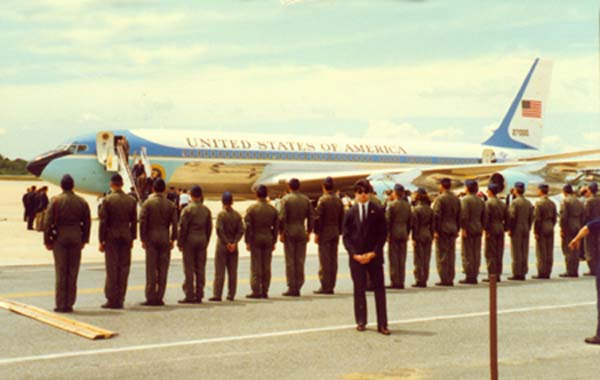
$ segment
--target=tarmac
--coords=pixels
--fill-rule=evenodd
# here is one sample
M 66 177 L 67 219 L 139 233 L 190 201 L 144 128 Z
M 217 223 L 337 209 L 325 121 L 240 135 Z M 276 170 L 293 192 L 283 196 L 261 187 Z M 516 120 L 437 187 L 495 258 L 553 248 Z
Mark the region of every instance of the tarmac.
M 91 244 L 86 248 L 80 273 L 78 298 L 72 318 L 118 332 L 119 336 L 109 340 L 90 341 L 18 315 L 0 309 L 0 379 L 199 379 L 307 379 L 392 380 L 403 379 L 489 379 L 489 287 L 485 284 L 438 288 L 431 285 L 437 281 L 434 260 L 428 289 L 388 290 L 387 297 L 391 336 L 386 337 L 376 332 L 374 302 L 370 295 L 368 301 L 370 323 L 366 332 L 357 332 L 354 328 L 352 289 L 346 252 L 340 248 L 338 282 L 334 296 L 318 296 L 311 293 L 318 288 L 316 245 L 309 245 L 306 268 L 307 280 L 300 298 L 281 297 L 285 287 L 284 261 L 279 243 L 273 262 L 273 280 L 269 300 L 248 300 L 243 297 L 249 292 L 249 260 L 246 253 L 240 259 L 237 296 L 234 302 L 206 302 L 200 305 L 180 305 L 175 302 L 183 296 L 181 286 L 183 279 L 180 254 L 174 250 L 164 308 L 141 307 L 145 274 L 141 248 L 136 244 L 125 310 L 102 310 L 104 277 L 103 257 L 97 250 L 95 221 Z M 556 239 L 554 271 L 552 280 L 504 281 L 498 285 L 499 369 L 501 379 L 596 379 L 600 370 L 600 346 L 586 345 L 582 339 L 593 334 L 596 327 L 595 285 L 592 278 L 560 279 L 556 276 L 564 271 L 564 260 Z M 22 218 L 21 195 L 28 183 L 0 182 L 4 196 L 0 201 L 0 296 L 51 310 L 54 300 L 54 275 L 51 253 L 43 249 L 40 233 L 26 231 Z M 207 264 L 207 296 L 211 295 L 214 264 L 210 258 Z M 406 285 L 412 284 L 412 253 L 409 249 Z M 508 246 L 505 255 L 505 276 L 511 270 Z M 535 273 L 535 256 L 530 249 L 530 275 Z M 457 280 L 461 278 L 460 261 L 457 257 Z M 219 204 L 213 201 L 208 207 L 217 212 Z M 239 203 L 236 207 L 242 212 L 248 205 Z M 86 197 L 94 209 L 95 197 Z M 587 270 L 583 262 L 579 272 Z

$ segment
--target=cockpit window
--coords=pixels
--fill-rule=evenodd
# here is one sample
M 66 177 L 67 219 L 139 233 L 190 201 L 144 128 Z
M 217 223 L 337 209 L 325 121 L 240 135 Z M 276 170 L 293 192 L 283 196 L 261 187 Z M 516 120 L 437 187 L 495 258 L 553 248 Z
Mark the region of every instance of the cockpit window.
M 73 154 L 79 152 L 86 151 L 88 148 L 88 146 L 84 144 L 61 144 L 54 150 L 57 151 L 68 151 L 68 152 Z

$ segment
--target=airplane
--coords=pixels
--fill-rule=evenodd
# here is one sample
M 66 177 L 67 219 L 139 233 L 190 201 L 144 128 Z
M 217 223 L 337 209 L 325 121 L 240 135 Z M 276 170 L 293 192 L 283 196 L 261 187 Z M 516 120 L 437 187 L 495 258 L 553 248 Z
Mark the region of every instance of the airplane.
M 349 191 L 357 179 L 368 178 L 380 196 L 399 182 L 409 188 L 424 187 L 430 191 L 436 191 L 438 178 L 450 176 L 456 189 L 468 178 L 476 178 L 484 185 L 491 180 L 503 182 L 506 191 L 517 181 L 525 182 L 532 190 L 537 182 L 553 179 L 555 193 L 566 180 L 581 180 L 581 169 L 600 166 L 600 160 L 572 160 L 578 156 L 600 153 L 600 149 L 543 156 L 533 155 L 541 146 L 553 61 L 536 58 L 500 124 L 490 137 L 480 144 L 409 141 L 400 136 L 396 139 L 366 139 L 260 134 L 187 130 L 109 130 L 83 135 L 33 159 L 26 165 L 29 172 L 57 185 L 64 174 L 69 173 L 75 178 L 77 191 L 99 195 L 107 191 L 110 177 L 119 171 L 126 180 L 126 186 L 137 190 L 129 168 L 141 158 L 148 177 L 162 177 L 170 187 L 185 188 L 200 184 L 207 199 L 219 199 L 224 190 L 233 192 L 237 199 L 253 199 L 257 185 L 267 185 L 271 198 L 283 195 L 289 178 L 299 178 L 303 192 L 313 199 L 319 198 L 323 178 L 331 175 L 340 191 Z

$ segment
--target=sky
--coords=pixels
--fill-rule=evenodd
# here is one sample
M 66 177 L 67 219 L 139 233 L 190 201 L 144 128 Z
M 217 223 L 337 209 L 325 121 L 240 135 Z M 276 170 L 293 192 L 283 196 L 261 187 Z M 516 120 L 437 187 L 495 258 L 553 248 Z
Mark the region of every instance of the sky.
M 4 0 L 0 15 L 0 155 L 29 159 L 75 136 L 107 129 L 187 129 L 234 132 L 284 133 L 300 135 L 402 138 L 480 143 L 501 120 L 535 57 L 554 60 L 554 71 L 545 119 L 544 153 L 600 147 L 598 1 L 514 0 L 493 1 L 441 0 L 239 0 L 235 1 L 83 0 Z

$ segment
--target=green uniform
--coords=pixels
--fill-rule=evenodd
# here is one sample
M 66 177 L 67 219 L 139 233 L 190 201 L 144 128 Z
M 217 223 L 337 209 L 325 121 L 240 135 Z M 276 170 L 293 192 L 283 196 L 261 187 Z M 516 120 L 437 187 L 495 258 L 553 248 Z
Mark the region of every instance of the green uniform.
M 455 246 L 460 224 L 460 212 L 461 206 L 460 201 L 456 195 L 449 190 L 438 196 L 435 201 L 433 206 L 434 216 L 434 232 L 438 234 L 438 238 L 436 244 L 436 258 L 438 274 L 442 283 L 447 284 L 452 284 L 455 276 Z
M 543 196 L 535 203 L 534 216 L 534 233 L 537 237 L 536 242 L 536 247 L 537 269 L 539 277 L 550 277 L 552 269 L 553 263 L 554 231 L 554 227 L 557 221 L 557 212 L 556 205 L 547 196 Z
M 131 262 L 131 249 L 137 234 L 137 202 L 120 189 L 106 196 L 99 211 L 100 224 L 99 229 L 99 240 L 104 247 L 106 273 L 105 294 L 109 304 L 117 306 L 122 306 L 124 302 Z
M 44 244 L 52 247 L 55 264 L 56 281 L 55 286 L 55 296 L 56 308 L 65 311 L 71 310 L 76 300 L 77 286 L 77 280 L 81 258 L 81 250 L 89 241 L 91 221 L 89 205 L 84 199 L 78 196 L 71 191 L 64 191 L 60 195 L 56 196 L 49 207 L 44 221 Z M 54 238 L 52 231 L 56 231 Z
M 571 250 L 568 246 L 569 242 L 573 239 L 584 224 L 584 204 L 574 195 L 568 195 L 562 200 L 560 208 L 560 221 L 562 250 L 565 257 L 566 269 L 567 275 L 577 277 L 580 257 L 580 250 Z
M 319 268 L 319 277 L 321 284 L 321 290 L 325 292 L 333 292 L 336 282 L 338 267 L 338 252 L 339 238 L 342 232 L 342 227 L 344 215 L 344 208 L 340 199 L 333 192 L 322 195 L 319 199 L 315 214 L 315 234 L 319 236 L 318 249 L 320 267 Z
M 160 304 L 163 300 L 166 288 L 169 263 L 170 263 L 171 247 L 171 242 L 176 240 L 177 234 L 177 210 L 173 203 L 167 199 L 165 195 L 156 193 L 152 195 L 143 203 L 140 215 L 140 239 L 145 247 L 146 255 L 146 287 L 145 292 L 148 303 L 156 303 Z
M 533 204 L 522 195 L 518 195 L 511 203 L 509 207 L 509 217 L 508 230 L 511 236 L 511 245 L 512 267 L 513 276 L 518 277 L 524 277 L 528 272 L 528 260 L 530 232 L 533 221 Z
M 205 277 L 205 273 L 207 253 L 207 247 L 209 243 L 212 231 L 212 218 L 210 210 L 200 201 L 191 201 L 181 212 L 178 230 L 178 246 L 183 253 L 183 268 L 185 279 L 182 287 L 185 295 L 185 300 L 192 301 L 201 302 L 204 296 Z
M 597 260 L 600 259 L 600 238 L 594 236 L 590 233 L 584 240 L 585 259 L 586 259 L 591 274 L 595 274 L 595 269 L 597 266 Z M 600 217 L 600 195 L 594 195 L 586 200 L 584 206 L 584 223 L 587 223 L 596 218 Z
M 260 199 L 254 204 L 248 208 L 245 217 L 246 230 L 245 237 L 246 244 L 249 245 L 251 254 L 251 274 L 250 283 L 253 295 L 267 296 L 271 279 L 271 266 L 272 252 L 275 246 L 277 240 L 278 224 L 278 215 L 277 210 L 264 199 Z
M 286 268 L 286 272 L 288 291 L 294 293 L 298 293 L 303 285 L 305 280 L 304 271 L 307 241 L 307 236 L 313 231 L 313 210 L 309 199 L 304 195 L 296 191 L 292 191 L 281 199 L 281 209 L 279 217 L 280 221 L 280 232 L 284 238 L 284 245 Z
M 224 284 L 225 272 L 227 269 L 228 285 L 228 298 L 232 300 L 235 296 L 237 284 L 238 252 L 237 245 L 241 239 L 244 233 L 244 227 L 241 215 L 231 207 L 225 206 L 222 211 L 218 214 L 216 225 L 216 230 L 218 239 L 216 247 L 215 258 L 215 273 L 213 287 L 213 296 L 217 298 L 221 298 Z M 236 250 L 231 252 L 226 248 L 227 244 L 236 244 Z
M 506 230 L 508 219 L 508 209 L 505 203 L 494 196 L 489 198 L 485 204 L 486 210 L 484 223 L 485 237 L 485 255 L 486 259 L 488 276 L 494 273 L 498 278 L 502 275 L 503 269 L 504 235 Z
M 485 202 L 474 194 L 468 194 L 461 200 L 461 229 L 466 230 L 466 236 L 462 235 L 461 254 L 462 258 L 463 270 L 467 280 L 477 280 L 479 269 L 481 262 L 481 253 L 482 235 L 485 218 Z
M 404 287 L 407 249 L 407 243 L 411 226 L 411 207 L 409 203 L 406 199 L 397 199 L 389 203 L 386 209 L 386 218 L 388 234 L 388 247 L 389 267 L 391 286 L 395 288 L 400 288 Z
M 434 229 L 434 217 L 433 212 L 428 203 L 422 202 L 418 202 L 412 211 L 412 219 L 411 223 L 412 233 L 412 238 L 414 242 L 414 274 L 415 280 L 418 285 L 426 285 L 428 278 L 431 255 L 431 251 Z

